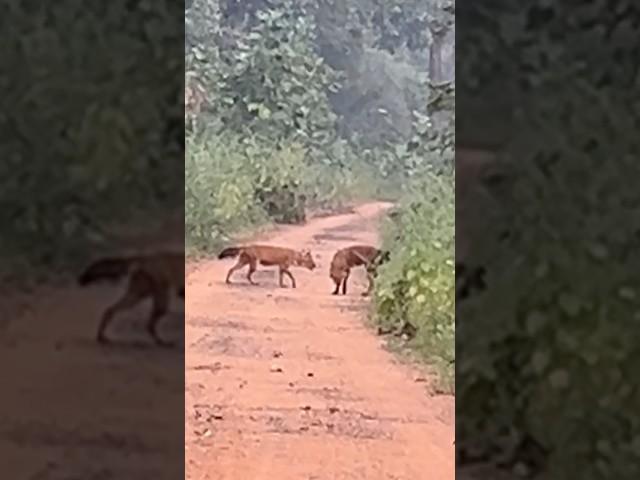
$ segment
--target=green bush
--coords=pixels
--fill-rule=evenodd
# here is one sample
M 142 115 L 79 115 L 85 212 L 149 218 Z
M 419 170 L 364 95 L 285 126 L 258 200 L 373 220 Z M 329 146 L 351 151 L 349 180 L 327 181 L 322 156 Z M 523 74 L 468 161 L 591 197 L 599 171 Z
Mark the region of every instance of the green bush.
M 453 387 L 455 354 L 454 287 L 454 200 L 453 177 L 426 173 L 416 180 L 407 193 L 404 202 L 400 203 L 398 217 L 387 225 L 384 246 L 392 252 L 390 261 L 380 269 L 375 292 L 375 319 L 381 326 L 390 327 L 401 326 L 408 322 L 418 329 L 410 344 L 425 359 L 438 370 L 443 386 L 449 389 Z
M 1 48 L 4 61 L 0 71 L 3 81 L 0 154 L 0 210 L 5 221 L 0 241 L 0 276 L 33 269 L 53 271 L 74 268 L 111 240 L 105 238 L 114 225 L 147 225 L 166 215 L 167 210 L 182 205 L 183 172 L 179 146 L 166 135 L 168 120 L 180 122 L 179 85 L 174 80 L 182 74 L 182 65 L 174 61 L 181 32 L 172 29 L 180 5 L 164 1 L 151 11 L 142 7 L 133 7 L 125 0 L 83 6 L 65 0 L 52 4 L 43 4 L 36 10 L 21 3 L 0 18 L 5 36 Z M 123 60 L 137 66 L 135 73 L 122 64 Z
M 613 114 L 621 109 L 581 108 L 580 120 L 560 124 L 531 125 L 529 130 L 547 139 L 546 143 L 522 143 L 507 155 L 514 159 L 515 185 L 508 199 L 503 199 L 503 208 L 511 220 L 509 240 L 498 245 L 486 243 L 488 252 L 474 251 L 476 257 L 490 258 L 486 292 L 459 306 L 460 327 L 457 333 L 462 352 L 457 374 L 458 399 L 464 406 L 458 436 L 464 445 L 484 445 L 483 454 L 492 451 L 517 462 L 528 462 L 534 450 L 549 452 L 535 467 L 546 469 L 546 478 L 561 479 L 573 477 L 585 479 L 634 478 L 638 476 L 640 421 L 637 408 L 638 381 L 633 373 L 637 368 L 638 274 L 629 266 L 637 264 L 637 225 L 631 213 L 640 200 L 637 187 L 627 180 L 639 174 L 637 159 L 622 152 L 637 151 L 637 139 L 627 135 L 626 116 Z M 605 125 L 614 125 L 606 149 L 597 145 Z M 563 98 L 576 109 L 587 99 L 567 91 Z M 579 146 L 570 150 L 556 132 L 561 130 Z M 619 149 L 615 164 L 610 162 L 612 151 Z
M 269 222 L 282 223 L 301 223 L 305 221 L 307 208 L 333 209 L 353 200 L 371 198 L 382 181 L 371 169 L 350 157 L 343 160 L 344 166 L 308 161 L 305 149 L 295 143 L 285 147 L 276 147 L 268 141 L 228 134 L 223 136 L 208 135 L 190 136 L 187 140 L 187 151 L 185 161 L 185 230 L 187 248 L 191 251 L 207 252 L 216 249 L 234 234 Z M 350 155 L 348 149 L 342 155 Z
M 254 180 L 246 164 L 245 156 L 236 143 L 212 137 L 202 141 L 192 137 L 187 140 L 185 162 L 185 237 L 187 250 L 207 251 L 220 245 L 227 237 L 228 233 L 249 226 L 266 221 L 266 213 L 254 202 Z
M 511 2 L 499 1 L 482 13 L 495 22 L 494 29 L 468 18 L 456 48 L 469 60 L 458 76 L 463 93 L 456 103 L 469 123 L 456 131 L 458 138 L 478 138 L 474 118 L 502 119 L 513 110 L 513 121 L 500 121 L 483 135 L 511 139 L 505 158 L 512 168 L 515 186 L 498 199 L 510 224 L 510 238 L 496 246 L 494 224 L 488 227 L 495 240 L 484 248 L 474 247 L 472 260 L 487 259 L 487 291 L 460 305 L 457 334 L 460 356 L 456 378 L 458 406 L 456 445 L 475 447 L 480 455 L 503 459 L 507 465 L 528 463 L 535 449 L 545 452 L 533 465 L 537 478 L 556 480 L 575 478 L 589 480 L 638 478 L 640 471 L 640 418 L 638 407 L 639 281 L 637 272 L 640 192 L 634 182 L 639 173 L 638 152 L 638 90 L 631 87 L 627 74 L 635 68 L 633 28 L 640 16 L 629 0 L 615 4 L 624 16 L 613 14 L 609 4 L 547 5 L 538 2 L 523 9 Z M 469 116 L 470 100 L 483 99 Z M 567 19 L 571 16 L 583 19 L 577 25 Z M 542 50 L 539 38 L 550 39 Z

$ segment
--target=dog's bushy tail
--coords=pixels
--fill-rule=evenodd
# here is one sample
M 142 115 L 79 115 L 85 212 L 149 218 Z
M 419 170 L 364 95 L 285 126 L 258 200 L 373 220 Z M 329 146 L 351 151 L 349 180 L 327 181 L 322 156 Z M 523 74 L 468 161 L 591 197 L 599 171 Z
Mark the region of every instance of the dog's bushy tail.
M 89 265 L 77 279 L 79 286 L 86 286 L 101 281 L 116 281 L 128 273 L 131 263 L 136 260 L 135 258 L 119 257 L 111 257 L 98 260 Z
M 233 258 L 239 255 L 241 251 L 241 248 L 237 247 L 230 247 L 223 249 L 218 256 L 218 259 L 231 258 Z

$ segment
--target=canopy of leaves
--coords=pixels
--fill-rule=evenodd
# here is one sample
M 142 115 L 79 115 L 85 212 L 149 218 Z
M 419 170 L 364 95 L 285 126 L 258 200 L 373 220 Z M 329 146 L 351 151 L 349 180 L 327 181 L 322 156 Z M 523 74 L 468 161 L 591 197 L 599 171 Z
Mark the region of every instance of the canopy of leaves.
M 351 0 L 338 2 L 333 0 L 304 1 L 278 0 L 269 1 L 195 0 L 187 14 L 188 69 L 207 87 L 210 106 L 234 128 L 261 121 L 271 137 L 284 121 L 286 129 L 308 137 L 310 132 L 317 136 L 312 143 L 327 142 L 336 121 L 340 137 L 372 146 L 409 139 L 414 110 L 423 110 L 427 99 L 429 63 L 433 57 L 445 66 L 447 82 L 453 79 L 453 37 L 449 35 L 444 43 L 434 41 L 444 32 L 451 34 L 453 12 L 451 2 L 383 2 L 376 0 Z M 435 50 L 433 56 L 424 52 Z

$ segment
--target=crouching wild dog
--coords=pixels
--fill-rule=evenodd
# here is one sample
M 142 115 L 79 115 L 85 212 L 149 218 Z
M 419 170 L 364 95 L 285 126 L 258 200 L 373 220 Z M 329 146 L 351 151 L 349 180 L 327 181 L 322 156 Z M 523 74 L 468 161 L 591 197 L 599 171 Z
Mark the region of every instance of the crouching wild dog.
M 279 266 L 279 286 L 284 288 L 284 275 L 288 276 L 292 283 L 292 287 L 296 289 L 296 281 L 289 269 L 292 266 L 298 266 L 313 270 L 316 266 L 310 251 L 306 250 L 302 251 L 296 251 L 292 249 L 273 246 L 257 245 L 250 245 L 242 247 L 233 247 L 225 248 L 218 256 L 219 259 L 238 257 L 238 261 L 229 271 L 226 277 L 226 283 L 231 283 L 230 278 L 233 273 L 247 265 L 249 265 L 247 276 L 248 281 L 253 285 L 258 285 L 251 277 L 255 273 L 258 263 L 263 266 Z
M 117 281 L 126 276 L 128 277 L 128 283 L 126 291 L 122 297 L 104 311 L 97 333 L 97 341 L 104 344 L 108 341 L 105 334 L 106 330 L 116 313 L 133 307 L 149 297 L 152 301 L 152 309 L 147 322 L 147 332 L 159 346 L 173 346 L 174 343 L 163 340 L 157 334 L 157 323 L 169 311 L 170 294 L 173 289 L 184 301 L 185 294 L 184 285 L 184 254 L 163 252 L 154 254 L 123 257 L 111 257 L 98 260 L 91 264 L 77 279 L 79 285 L 83 287 L 101 281 Z
M 351 268 L 358 266 L 364 265 L 366 269 L 369 284 L 367 290 L 361 295 L 366 296 L 370 294 L 373 288 L 373 281 L 376 275 L 378 266 L 389 260 L 390 254 L 388 251 L 383 251 L 374 247 L 365 245 L 355 245 L 337 251 L 332 260 L 330 268 L 330 276 L 336 285 L 332 295 L 338 295 L 342 285 L 342 294 L 346 296 L 347 290 L 347 283 L 350 273 Z

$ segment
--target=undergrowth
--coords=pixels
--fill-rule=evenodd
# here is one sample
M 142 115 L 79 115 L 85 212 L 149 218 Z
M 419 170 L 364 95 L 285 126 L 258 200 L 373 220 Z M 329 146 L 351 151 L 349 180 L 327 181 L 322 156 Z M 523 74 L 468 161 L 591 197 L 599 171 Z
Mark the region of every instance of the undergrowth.
M 413 183 L 399 205 L 397 218 L 388 221 L 384 228 L 384 248 L 391 251 L 390 261 L 380 268 L 375 293 L 375 320 L 378 326 L 396 328 L 408 323 L 416 328 L 415 335 L 409 342 L 409 346 L 437 372 L 441 390 L 452 391 L 454 384 L 455 343 L 454 300 L 454 199 L 453 176 L 428 174 Z
M 352 202 L 377 197 L 381 191 L 391 192 L 392 186 L 384 189 L 382 181 L 370 166 L 360 165 L 356 159 L 351 159 L 346 167 L 307 161 L 305 149 L 294 142 L 285 147 L 277 148 L 254 138 L 227 135 L 223 137 L 211 135 L 204 137 L 193 136 L 188 139 L 185 163 L 185 231 L 187 254 L 192 255 L 212 252 L 238 234 L 273 223 L 304 223 L 308 210 L 337 210 Z

